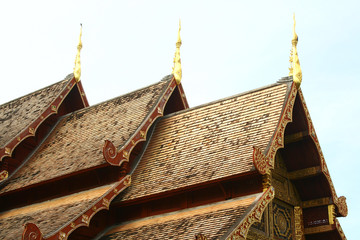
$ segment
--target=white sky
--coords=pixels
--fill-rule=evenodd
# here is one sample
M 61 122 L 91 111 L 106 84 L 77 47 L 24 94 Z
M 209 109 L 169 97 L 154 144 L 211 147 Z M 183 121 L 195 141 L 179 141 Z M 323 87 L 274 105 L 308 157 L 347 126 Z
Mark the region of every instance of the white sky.
M 360 164 L 358 155 L 359 145 L 357 139 L 360 134 L 357 120 L 360 116 L 359 97 L 360 13 L 360 4 L 357 0 L 332 1 L 169 1 L 0 1 L 0 24 L 1 28 L 0 49 L 1 92 L 0 104 L 63 79 L 73 68 L 79 31 L 79 23 L 83 23 L 82 82 L 90 104 L 95 104 L 156 82 L 171 72 L 179 19 L 181 16 L 183 45 L 181 49 L 183 72 L 183 84 L 190 106 L 194 106 L 270 84 L 287 75 L 292 33 L 292 13 L 296 13 L 297 26 L 296 30 L 299 37 L 298 51 L 303 73 L 302 89 L 324 153 L 338 196 L 346 195 L 349 209 L 348 217 L 339 219 L 348 239 L 360 239 L 358 219 L 360 208 L 358 203 L 360 195 L 357 184 Z

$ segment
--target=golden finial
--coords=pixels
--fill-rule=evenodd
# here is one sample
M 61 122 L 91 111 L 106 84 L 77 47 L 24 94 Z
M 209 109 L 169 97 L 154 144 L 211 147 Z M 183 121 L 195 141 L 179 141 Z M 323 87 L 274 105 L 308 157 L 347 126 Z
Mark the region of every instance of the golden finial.
M 293 30 L 292 48 L 290 54 L 290 61 L 289 59 L 290 65 L 289 72 L 289 76 L 293 76 L 293 80 L 298 88 L 299 88 L 302 80 L 302 73 L 298 56 L 297 49 L 298 37 L 295 31 L 295 27 L 296 23 L 295 18 L 295 13 L 293 16 L 294 21 Z
M 178 38 L 176 44 L 176 48 L 174 60 L 174 65 L 172 73 L 174 76 L 177 84 L 180 84 L 180 82 L 182 78 L 182 72 L 180 54 L 180 48 L 182 44 L 181 38 L 180 36 L 181 26 L 181 22 L 179 18 L 179 23 Z
M 81 28 L 80 29 L 79 42 L 77 48 L 77 52 L 75 60 L 74 75 L 75 78 L 78 83 L 80 81 L 81 71 L 80 53 L 80 52 L 82 48 L 82 43 L 81 39 L 82 35 L 82 24 L 80 24 Z

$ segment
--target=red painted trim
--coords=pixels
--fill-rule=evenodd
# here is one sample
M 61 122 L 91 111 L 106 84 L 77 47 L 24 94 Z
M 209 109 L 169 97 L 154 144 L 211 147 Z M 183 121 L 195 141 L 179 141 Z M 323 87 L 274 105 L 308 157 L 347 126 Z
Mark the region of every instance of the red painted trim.
M 146 135 L 149 129 L 152 125 L 155 120 L 163 115 L 164 109 L 167 102 L 177 85 L 174 76 L 170 82 L 166 90 L 160 98 L 158 102 L 154 107 L 151 112 L 147 115 L 143 121 L 140 126 L 118 152 L 116 148 L 112 142 L 106 139 L 103 149 L 103 155 L 106 161 L 111 165 L 120 166 L 124 162 L 128 162 L 131 152 L 138 143 L 141 142 L 146 141 Z
M 190 108 L 189 107 L 187 99 L 181 83 L 178 85 L 178 88 L 181 98 L 183 105 L 185 108 L 186 109 Z
M 294 83 L 292 83 L 288 97 L 283 111 L 280 117 L 280 119 L 274 133 L 266 153 L 265 155 L 258 147 L 254 146 L 253 149 L 253 163 L 256 168 L 259 172 L 259 173 L 264 174 L 269 173 L 271 169 L 274 169 L 274 165 L 275 157 L 277 150 L 284 147 L 284 136 L 286 127 L 289 122 L 292 122 L 292 117 L 295 100 L 297 93 L 297 88 Z
M 89 227 L 91 219 L 100 211 L 104 209 L 109 210 L 110 204 L 114 198 L 118 195 L 131 184 L 131 175 L 127 175 L 121 178 L 115 185 L 104 194 L 94 203 L 90 206 L 83 212 L 73 219 L 68 223 L 56 231 L 53 235 L 46 237 L 42 237 L 41 231 L 35 224 L 31 223 L 27 223 L 24 230 L 23 235 L 23 240 L 31 239 L 42 240 L 50 240 L 67 239 L 71 233 L 81 226 L 85 226 Z M 37 238 L 30 238 L 33 236 L 40 236 Z
M 346 199 L 344 196 L 338 197 L 335 190 L 328 168 L 317 137 L 310 115 L 301 90 L 299 89 L 298 93 L 306 116 L 309 133 L 309 135 L 315 144 L 316 147 L 320 158 L 320 165 L 322 172 L 326 178 L 328 182 L 331 193 L 334 203 L 338 209 L 339 214 L 344 217 L 348 215 L 348 210 L 347 206 Z
M 11 157 L 14 150 L 19 144 L 27 138 L 31 136 L 35 136 L 37 130 L 40 125 L 48 118 L 52 115 L 57 113 L 59 107 L 76 83 L 75 78 L 72 78 L 65 87 L 62 91 L 37 118 L 19 134 L 15 137 L 8 143 L 7 143 L 5 147 L 0 149 L 0 161 L 5 157 Z
M 245 240 L 249 230 L 252 224 L 256 222 L 260 222 L 263 213 L 268 204 L 272 201 L 275 196 L 275 191 L 274 187 L 270 186 L 261 196 L 260 199 L 256 200 L 255 204 L 251 209 L 243 218 L 237 226 L 230 234 L 225 237 L 225 239 L 232 240 L 244 239 Z
M 78 83 L 77 81 L 77 86 L 82 100 L 84 107 L 88 107 L 89 105 L 88 101 L 83 88 L 81 81 L 79 81 Z

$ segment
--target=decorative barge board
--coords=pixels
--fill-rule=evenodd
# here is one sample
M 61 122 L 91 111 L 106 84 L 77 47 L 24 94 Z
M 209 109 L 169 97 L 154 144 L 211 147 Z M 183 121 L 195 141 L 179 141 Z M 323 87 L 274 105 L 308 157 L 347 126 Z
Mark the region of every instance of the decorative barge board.
M 33 186 L 41 189 L 39 184 L 48 186 L 49 198 L 56 183 L 65 179 L 79 176 L 89 171 L 102 171 L 101 169 L 107 168 L 108 173 L 101 180 L 105 179 L 108 183 L 112 181 L 116 181 L 118 177 L 116 172 L 118 168 L 112 168 L 105 160 L 101 151 L 103 141 L 107 138 L 115 139 L 114 143 L 119 146 L 124 145 L 130 137 L 136 134 L 146 134 L 147 130 L 150 126 L 150 117 L 154 116 L 148 113 L 155 110 L 155 114 L 158 114 L 158 110 L 162 111 L 176 111 L 179 106 L 172 106 L 168 105 L 164 108 L 166 101 L 165 97 L 169 97 L 172 102 L 172 96 L 166 94 L 169 86 L 173 86 L 174 81 L 172 76 L 168 76 L 161 81 L 155 84 L 103 103 L 77 111 L 63 117 L 49 136 L 36 153 L 34 153 L 24 166 L 15 173 L 13 178 L 10 178 L 6 185 L 0 190 L 1 195 L 10 195 L 16 191 Z M 94 179 L 88 179 L 88 181 L 80 181 L 79 183 L 87 184 L 87 182 L 94 183 Z M 171 90 L 177 92 L 178 86 Z M 147 129 L 139 128 L 145 125 Z M 10 198 L 5 202 L 11 202 Z M 159 106 L 154 109 L 155 104 Z M 186 102 L 186 98 L 182 101 Z M 142 121 L 146 118 L 146 122 Z M 61 188 L 61 184 L 57 187 Z M 19 194 L 17 198 L 21 198 Z
M 175 111 L 182 110 L 188 108 L 187 100 L 180 84 L 179 88 L 176 81 L 174 77 L 172 77 L 168 85 L 161 94 L 155 105 L 152 108 L 136 130 L 127 140 L 121 147 L 117 147 L 110 141 L 106 139 L 103 149 L 103 155 L 105 159 L 110 165 L 119 166 L 124 162 L 129 162 L 130 156 L 133 150 L 138 143 L 146 141 L 146 136 L 149 129 L 152 125 L 155 120 L 164 115 L 165 107 L 168 101 L 171 97 L 175 89 L 178 87 L 178 95 L 180 96 L 180 100 L 181 106 L 174 109 Z M 175 107 L 173 106 L 169 106 L 168 108 Z M 174 105 L 175 103 L 173 100 L 172 102 Z M 174 111 L 168 112 L 169 113 Z
M 0 132 L 0 182 L 5 180 L 21 165 L 28 154 L 40 143 L 46 132 L 51 131 L 51 126 L 55 123 L 57 118 L 60 116 L 81 108 L 87 107 L 88 103 L 84 92 L 81 83 L 76 81 L 71 73 L 64 80 L 45 88 L 20 98 L 7 103 L 0 106 L 0 118 L 2 118 Z M 22 146 L 18 154 L 14 155 L 16 148 Z M 33 139 L 28 138 L 33 137 Z
M 211 204 L 206 204 L 202 206 L 187 209 L 153 216 L 136 220 L 126 222 L 114 227 L 99 238 L 102 240 L 138 239 L 195 239 L 195 234 L 199 237 L 210 239 L 221 239 L 232 226 L 236 226 L 240 218 L 240 223 L 242 227 L 246 228 L 250 225 L 244 224 L 253 220 L 254 217 L 262 214 L 263 207 L 270 201 L 268 192 L 266 193 L 260 193 Z M 265 195 L 267 200 L 264 201 Z
M 327 227 L 335 229 L 334 216 L 347 216 L 347 211 L 346 198 L 337 196 L 331 179 L 312 123 L 301 90 L 296 87 L 295 83 L 292 83 L 290 90 L 286 99 L 282 113 L 272 138 L 265 151 L 255 146 L 253 152 L 253 162 L 256 168 L 263 176 L 265 188 L 272 184 L 279 189 L 278 193 L 276 197 L 293 206 L 289 208 L 288 218 L 291 219 L 292 212 L 291 208 L 296 208 L 301 209 L 300 205 L 307 208 L 301 214 L 301 225 L 313 224 L 314 228 L 301 228 L 294 230 L 298 235 L 298 239 L 304 239 L 304 231 L 308 233 L 312 230 L 317 231 L 316 229 L 324 229 L 325 224 L 333 223 Z M 323 185 L 322 195 L 317 195 L 310 182 L 316 182 Z M 296 146 L 298 152 L 292 152 L 291 144 Z M 313 153 L 313 156 L 304 156 L 304 152 Z M 303 156 L 303 159 L 308 161 L 303 163 L 298 156 Z M 331 211 L 333 202 L 336 207 Z M 276 225 L 274 225 L 274 232 L 276 236 Z M 274 202 L 273 211 L 277 205 Z M 277 166 L 284 166 L 280 170 Z M 292 170 L 289 173 L 287 167 Z M 296 195 L 299 190 L 300 196 Z M 283 237 L 289 237 L 292 233 L 288 236 L 283 235 Z M 274 222 L 276 213 L 274 211 Z
M 126 176 L 121 178 L 118 183 L 113 184 L 113 186 L 94 203 L 90 204 L 85 211 L 83 211 L 78 215 L 60 228 L 55 231 L 55 233 L 51 233 L 47 236 L 43 236 L 41 230 L 35 224 L 31 223 L 26 223 L 24 231 L 22 235 L 22 240 L 56 240 L 60 239 L 63 240 L 67 239 L 73 231 L 80 227 L 84 226 L 89 227 L 91 219 L 99 212 L 102 210 L 109 210 L 110 204 L 113 199 L 127 187 L 131 184 L 131 175 Z

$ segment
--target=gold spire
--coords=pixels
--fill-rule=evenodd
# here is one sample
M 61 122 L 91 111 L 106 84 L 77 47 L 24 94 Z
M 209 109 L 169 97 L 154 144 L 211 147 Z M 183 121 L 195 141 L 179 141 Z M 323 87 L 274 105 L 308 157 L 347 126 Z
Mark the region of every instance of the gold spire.
M 290 61 L 289 59 L 290 65 L 289 72 L 289 76 L 293 76 L 293 80 L 298 88 L 299 88 L 302 80 L 302 73 L 298 56 L 297 49 L 298 37 L 295 31 L 295 27 L 296 23 L 295 18 L 295 13 L 293 16 L 294 21 L 293 30 L 292 48 L 290 54 Z
M 179 85 L 182 78 L 182 72 L 180 54 L 180 48 L 182 44 L 181 38 L 180 36 L 181 26 L 181 22 L 179 18 L 179 23 L 178 38 L 176 44 L 176 48 L 174 60 L 174 65 L 172 73 L 174 76 L 177 83 Z
M 81 28 L 80 29 L 79 42 L 77 48 L 77 52 L 75 60 L 74 72 L 74 76 L 77 82 L 79 82 L 80 81 L 81 71 L 80 53 L 80 52 L 82 48 L 82 43 L 81 39 L 82 35 L 82 24 L 80 24 Z

